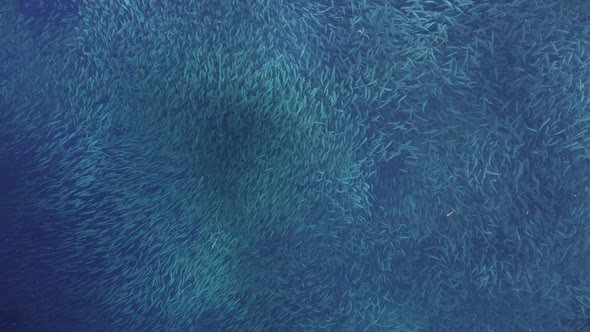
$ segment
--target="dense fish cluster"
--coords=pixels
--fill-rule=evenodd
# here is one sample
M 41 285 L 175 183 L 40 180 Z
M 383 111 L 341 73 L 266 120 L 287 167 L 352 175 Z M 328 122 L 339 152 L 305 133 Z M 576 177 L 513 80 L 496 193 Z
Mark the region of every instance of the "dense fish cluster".
M 0 237 L 1 270 L 0 327 L 47 331 L 582 331 L 590 325 L 590 6 L 586 1 L 362 0 L 266 0 L 170 1 L 146 0 L 10 1 L 0 6 Z

